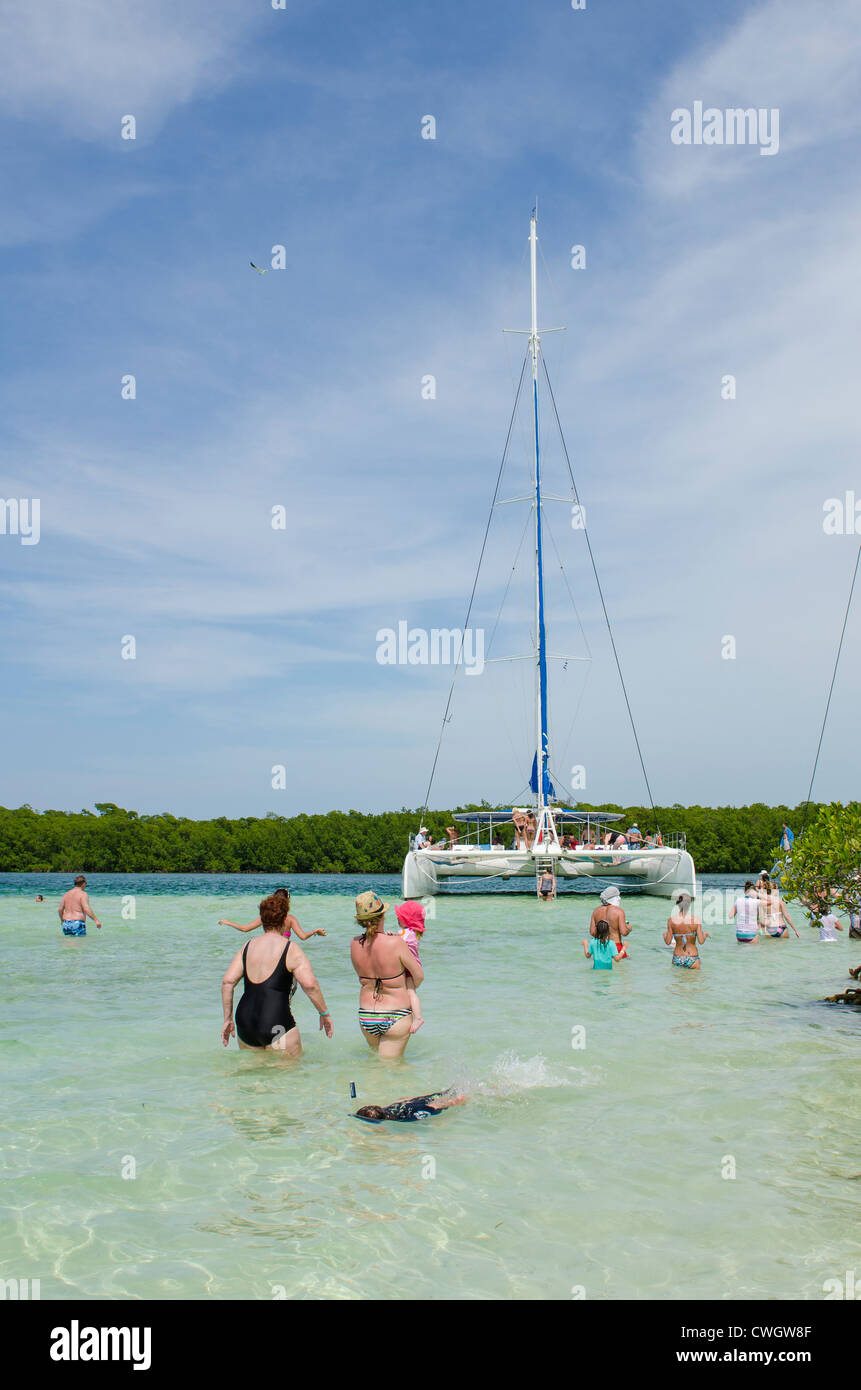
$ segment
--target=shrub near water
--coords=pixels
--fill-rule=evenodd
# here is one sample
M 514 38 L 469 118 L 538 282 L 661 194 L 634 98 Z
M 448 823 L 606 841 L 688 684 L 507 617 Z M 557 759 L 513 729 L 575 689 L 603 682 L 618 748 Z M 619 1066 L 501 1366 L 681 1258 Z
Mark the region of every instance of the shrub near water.
M 193 820 L 168 814 L 144 815 L 106 803 L 96 803 L 96 810 L 71 813 L 54 810 L 39 812 L 27 805 L 16 809 L 0 808 L 0 872 L 41 872 L 304 873 L 397 873 L 401 868 L 410 833 L 419 828 L 420 810 L 368 814 L 355 811 L 283 817 L 271 812 L 261 818 Z M 688 835 L 688 847 L 700 873 L 748 872 L 771 867 L 776 858 L 782 823 L 801 825 L 802 809 L 755 804 L 748 807 L 657 807 L 657 823 L 664 834 L 680 830 Z M 644 833 L 656 824 L 650 808 L 605 804 L 584 809 L 622 812 L 625 826 L 636 821 Z M 442 838 L 454 811 L 424 812 L 424 821 L 434 838 Z M 512 828 L 503 826 L 500 834 L 507 845 L 511 844 Z M 491 809 L 487 802 L 454 810 Z M 811 821 L 822 807 L 812 806 L 807 815 Z

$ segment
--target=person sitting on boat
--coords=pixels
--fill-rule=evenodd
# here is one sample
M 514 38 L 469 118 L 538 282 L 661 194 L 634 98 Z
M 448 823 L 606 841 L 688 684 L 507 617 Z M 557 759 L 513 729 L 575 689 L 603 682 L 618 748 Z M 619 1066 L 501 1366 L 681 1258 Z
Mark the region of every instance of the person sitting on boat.
M 626 833 L 626 838 L 630 846 L 641 845 L 643 841 L 643 836 L 638 826 L 635 822 Z
M 594 910 L 591 916 L 589 930 L 590 936 L 595 936 L 597 926 L 600 921 L 606 921 L 609 926 L 611 941 L 615 943 L 619 959 L 628 959 L 624 938 L 632 931 L 631 924 L 627 921 L 625 912 L 622 906 L 618 887 L 611 885 L 602 892 L 600 901 L 601 905 Z
M 427 827 L 421 825 L 414 841 L 414 846 L 415 850 L 421 850 L 429 847 L 430 843 L 427 837 Z
M 515 829 L 515 850 L 522 850 L 526 848 L 526 841 L 525 837 L 526 825 L 526 816 L 524 812 L 521 808 L 514 808 L 512 812 L 512 819 Z
M 644 847 L 649 848 L 655 848 L 655 836 L 651 833 L 647 833 L 644 840 Z
M 552 870 L 548 869 L 543 871 L 539 877 L 537 887 L 538 894 L 541 900 L 548 901 L 556 897 L 556 876 Z
M 492 843 L 494 848 L 505 848 L 503 840 L 499 831 L 497 830 L 494 834 Z

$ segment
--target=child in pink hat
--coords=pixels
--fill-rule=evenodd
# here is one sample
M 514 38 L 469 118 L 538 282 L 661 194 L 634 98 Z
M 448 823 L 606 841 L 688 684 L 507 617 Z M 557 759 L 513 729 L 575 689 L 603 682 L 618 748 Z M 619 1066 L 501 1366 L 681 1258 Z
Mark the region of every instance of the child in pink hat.
M 420 902 L 408 901 L 397 906 L 395 910 L 401 929 L 398 934 L 404 939 L 409 950 L 419 964 L 421 964 L 418 949 L 419 938 L 425 932 L 425 911 Z M 417 1032 L 424 1022 L 417 991 L 413 986 L 410 978 L 408 985 L 408 994 L 413 1016 L 411 1034 Z

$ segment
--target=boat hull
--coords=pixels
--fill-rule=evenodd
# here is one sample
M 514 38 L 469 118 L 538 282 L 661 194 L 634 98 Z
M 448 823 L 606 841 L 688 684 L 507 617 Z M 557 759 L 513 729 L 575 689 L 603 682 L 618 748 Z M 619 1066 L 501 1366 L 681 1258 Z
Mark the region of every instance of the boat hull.
M 515 878 L 535 878 L 537 860 L 553 859 L 558 885 L 567 880 L 594 880 L 596 893 L 612 882 L 639 892 L 668 898 L 682 890 L 696 896 L 696 874 L 693 859 L 687 851 L 678 849 L 651 849 L 629 850 L 614 854 L 609 850 L 567 850 L 548 853 L 539 847 L 539 852 L 503 850 L 470 846 L 453 850 L 421 850 L 408 852 L 403 865 L 402 890 L 404 899 L 414 899 L 435 895 L 442 891 L 456 891 L 457 880 L 473 882 L 480 880 L 505 882 Z

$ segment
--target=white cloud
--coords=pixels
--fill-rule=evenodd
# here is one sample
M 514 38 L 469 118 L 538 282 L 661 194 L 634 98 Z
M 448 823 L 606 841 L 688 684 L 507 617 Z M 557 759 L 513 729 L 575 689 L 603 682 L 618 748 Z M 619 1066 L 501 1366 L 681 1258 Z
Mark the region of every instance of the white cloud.
M 75 0 L 75 4 L 59 0 L 5 0 L 0 13 L 0 106 L 12 117 L 51 123 L 65 135 L 102 141 L 119 141 L 121 117 L 131 113 L 138 120 L 137 140 L 148 142 L 173 107 L 220 88 L 241 70 L 242 59 L 238 50 L 244 34 L 255 24 L 248 7 L 231 0 L 131 0 Z
M 716 46 L 705 47 L 676 63 L 647 107 L 637 139 L 640 174 L 647 189 L 671 198 L 723 197 L 729 182 L 747 185 L 746 196 L 755 198 L 768 169 L 770 197 L 774 178 L 798 175 L 796 158 L 815 145 L 828 154 L 845 136 L 856 134 L 861 126 L 858 79 L 861 62 L 861 10 L 855 0 L 833 0 L 827 5 L 812 5 L 809 0 L 771 0 L 750 10 Z M 691 108 L 695 100 L 714 108 L 777 108 L 780 113 L 780 152 L 764 158 L 756 147 L 676 146 L 670 142 L 670 118 L 674 108 Z M 807 164 L 803 176 L 808 190 L 817 176 L 817 168 Z

